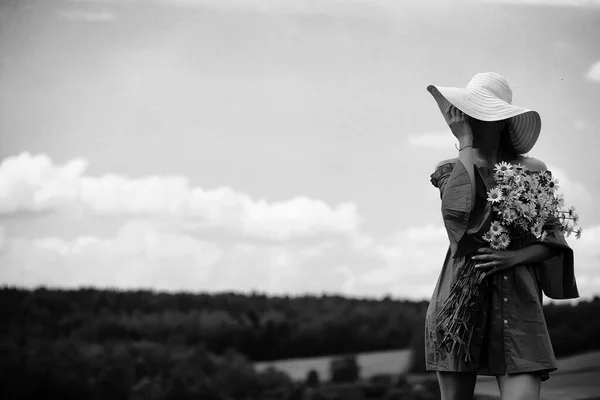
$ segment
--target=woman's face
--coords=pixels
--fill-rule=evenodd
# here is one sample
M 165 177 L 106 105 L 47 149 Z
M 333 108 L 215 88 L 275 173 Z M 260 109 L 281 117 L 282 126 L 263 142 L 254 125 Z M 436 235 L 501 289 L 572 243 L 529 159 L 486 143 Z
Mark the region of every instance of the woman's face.
M 493 121 L 489 122 L 483 121 L 470 117 L 469 120 L 470 124 L 474 137 L 480 136 L 487 137 L 492 137 L 501 134 L 507 124 L 507 120 Z

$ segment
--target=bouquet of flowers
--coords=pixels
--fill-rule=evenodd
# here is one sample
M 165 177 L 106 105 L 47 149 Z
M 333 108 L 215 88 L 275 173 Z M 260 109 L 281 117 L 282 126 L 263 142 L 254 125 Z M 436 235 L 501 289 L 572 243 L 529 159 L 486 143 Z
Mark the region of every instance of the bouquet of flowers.
M 548 221 L 553 220 L 558 222 L 556 228 L 568 237 L 574 233 L 578 240 L 583 230 L 576 227 L 579 219 L 574 207 L 564 208 L 564 197 L 557 192 L 559 182 L 548 172 L 531 172 L 519 164 L 514 165 L 504 162 L 495 165 L 494 172 L 495 186 L 487 192 L 487 199 L 492 205 L 492 222 L 488 231 L 482 236 L 492 249 L 502 250 L 507 249 L 514 237 L 530 233 L 543 243 L 548 233 L 544 230 Z M 485 291 L 485 273 L 475 267 L 476 261 L 470 260 L 461 270 L 438 317 L 438 331 L 442 338 L 440 346 L 452 353 L 464 356 L 466 363 L 472 360 L 470 352 L 478 313 L 478 307 L 482 302 Z

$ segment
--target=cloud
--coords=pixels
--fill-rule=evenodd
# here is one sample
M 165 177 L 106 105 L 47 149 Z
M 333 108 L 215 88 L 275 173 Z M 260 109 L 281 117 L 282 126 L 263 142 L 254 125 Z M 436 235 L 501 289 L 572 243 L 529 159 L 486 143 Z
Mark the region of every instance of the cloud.
M 113 21 L 117 19 L 117 15 L 111 11 L 105 10 L 95 10 L 73 9 L 57 10 L 57 14 L 60 18 L 73 21 L 98 22 L 108 22 Z
M 168 232 L 148 222 L 140 221 L 130 221 L 122 227 L 114 238 L 102 239 L 92 236 L 83 236 L 70 240 L 57 237 L 49 237 L 33 239 L 19 237 L 7 239 L 5 250 L 0 256 L 3 267 L 0 271 L 0 279 L 3 283 L 29 287 L 43 285 L 66 287 L 88 286 L 93 285 L 103 287 L 136 287 L 157 288 L 165 290 L 193 290 L 197 287 L 203 285 L 215 265 L 223 256 L 222 248 L 213 243 L 199 240 L 192 237 Z
M 218 243 L 175 232 L 169 225 L 146 220 L 133 220 L 124 224 L 113 237 L 103 239 L 89 235 L 76 237 L 69 240 L 57 237 L 30 238 L 10 237 L 4 239 L 4 251 L 0 252 L 0 281 L 4 284 L 31 287 L 43 286 L 74 287 L 85 286 L 112 287 L 125 289 L 146 288 L 174 291 L 243 291 L 256 290 L 273 294 L 338 293 L 354 294 L 351 282 L 367 268 L 372 268 L 379 261 L 354 252 L 345 241 L 298 245 L 284 244 Z
M 361 220 L 354 203 L 346 202 L 333 207 L 321 200 L 300 196 L 284 201 L 270 202 L 265 199 L 254 199 L 229 187 L 221 187 L 210 190 L 191 186 L 185 176 L 153 176 L 134 178 L 114 174 L 94 177 L 84 175 L 88 162 L 82 159 L 72 160 L 63 165 L 55 165 L 48 156 L 23 154 L 5 159 L 0 166 L 0 214 L 14 213 L 20 211 L 57 211 L 61 210 L 98 215 L 144 216 L 186 218 L 188 222 L 192 222 L 209 227 L 222 227 L 244 234 L 279 240 L 284 240 L 292 237 L 325 234 L 355 235 Z
M 406 230 L 406 234 L 407 238 L 414 242 L 428 242 L 432 239 L 446 238 L 447 234 L 445 229 L 443 226 L 439 225 L 428 224 L 428 225 L 417 227 L 411 227 Z
M 125 223 L 112 238 L 101 238 L 91 235 L 84 235 L 70 239 L 51 236 L 38 238 L 15 237 L 5 236 L 3 250 L 0 254 L 0 281 L 6 284 L 30 287 L 43 286 L 75 287 L 84 286 L 111 287 L 127 289 L 142 288 L 176 291 L 235 291 L 246 292 L 253 290 L 275 294 L 305 294 L 334 293 L 356 296 L 382 297 L 388 294 L 397 297 L 420 299 L 427 298 L 433 290 L 446 246 L 445 239 L 438 234 L 439 226 L 412 227 L 381 239 L 371 239 L 368 246 L 356 248 L 348 241 L 332 239 L 310 243 L 247 242 L 242 239 L 232 242 L 217 242 L 179 233 L 170 224 L 147 220 L 137 219 Z M 429 242 L 422 239 L 428 231 L 435 236 Z
M 67 239 L 53 235 L 37 238 L 11 237 L 10 232 L 0 227 L 0 282 L 28 286 L 45 285 L 75 287 L 82 285 L 89 286 L 200 291 L 231 290 L 241 291 L 258 290 L 274 294 L 337 293 L 355 296 L 382 297 L 386 295 L 415 299 L 429 299 L 437 281 L 448 246 L 447 235 L 442 223 L 425 221 L 421 225 L 409 226 L 380 237 L 363 232 L 355 205 L 350 203 L 333 207 L 322 201 L 300 196 L 292 199 L 278 202 L 256 199 L 227 187 L 209 190 L 191 186 L 184 176 L 155 176 L 132 178 L 118 175 L 86 176 L 87 160 L 77 159 L 58 165 L 45 155 L 34 156 L 25 153 L 4 160 L 0 166 L 0 214 L 8 215 L 20 211 L 89 213 L 99 218 L 109 215 L 117 215 L 126 221 L 113 237 L 101 238 L 90 233 Z M 587 283 L 599 278 L 600 254 L 596 251 L 600 228 L 584 226 L 584 235 L 580 241 L 571 240 L 575 249 L 582 296 L 591 296 L 598 290 Z M 549 168 L 558 179 L 567 202 L 582 210 L 592 206 L 591 195 L 581 183 L 573 180 L 562 170 L 550 164 Z M 222 237 L 213 234 L 214 228 L 231 230 L 239 234 Z
M 594 82 L 600 82 L 600 60 L 592 65 L 586 74 L 586 78 Z
M 0 225 L 0 255 L 2 254 L 5 249 L 7 245 L 7 241 L 6 232 L 3 226 Z
M 422 299 L 430 298 L 438 278 L 448 246 L 448 240 L 445 230 L 442 225 L 427 224 L 422 226 L 415 226 L 407 227 L 379 240 L 369 250 L 376 254 L 384 260 L 384 266 L 380 268 L 375 268 L 365 272 L 360 281 L 363 285 L 381 293 L 388 293 L 394 296 Z
M 565 204 L 568 206 L 572 205 L 579 209 L 587 209 L 593 206 L 592 196 L 583 183 L 572 179 L 563 169 L 551 164 L 547 164 L 548 171 L 551 171 L 554 178 L 558 179 L 559 183 L 559 187 L 558 191 L 564 195 L 565 199 Z
M 581 120 L 576 120 L 574 126 L 576 130 L 583 130 L 587 128 L 587 125 L 585 121 Z
M 138 219 L 125 223 L 111 239 L 86 235 L 67 240 L 59 237 L 28 238 L 4 236 L 3 249 L 0 253 L 0 281 L 6 284 L 30 287 L 43 286 L 77 287 L 82 286 L 111 287 L 126 289 L 151 288 L 156 290 L 205 292 L 226 291 L 246 292 L 254 290 L 275 295 L 295 295 L 329 293 L 380 298 L 389 295 L 394 297 L 421 300 L 430 298 L 440 273 L 448 246 L 448 241 L 444 228 L 438 224 L 406 227 L 385 237 L 365 239 L 361 248 L 353 247 L 351 242 L 331 240 L 300 244 L 284 243 L 252 243 L 241 240 L 231 243 L 217 242 L 179 233 L 168 224 Z M 600 239 L 600 226 L 586 228 L 580 240 L 568 239 L 575 252 L 576 272 L 582 298 L 587 298 L 597 293 L 597 287 L 590 283 L 600 279 L 600 251 L 597 244 Z
M 453 148 L 456 142 L 456 140 L 450 132 L 427 132 L 429 133 L 410 134 L 407 138 L 408 144 L 419 147 L 425 147 L 435 149 L 444 149 Z

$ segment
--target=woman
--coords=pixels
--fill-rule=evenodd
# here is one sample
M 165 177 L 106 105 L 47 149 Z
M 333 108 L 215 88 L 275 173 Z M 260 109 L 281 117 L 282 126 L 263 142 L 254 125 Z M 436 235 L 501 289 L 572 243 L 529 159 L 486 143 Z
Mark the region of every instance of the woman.
M 515 164 L 519 163 L 532 171 L 546 171 L 546 166 L 542 161 L 522 155 L 533 147 L 540 133 L 541 121 L 537 112 L 512 105 L 512 92 L 505 78 L 498 73 L 480 73 L 473 77 L 466 88 L 437 87 L 432 85 L 427 88 L 433 96 L 458 143 L 458 157 L 440 162 L 431 176 L 431 183 L 440 190 L 442 215 L 449 239 L 450 245 L 427 312 L 425 332 L 427 369 L 437 373 L 443 400 L 472 399 L 477 375 L 490 375 L 496 377 L 503 400 L 539 399 L 541 382 L 549 378 L 549 373 L 557 368 L 542 309 L 542 291 L 549 297 L 556 299 L 577 298 L 578 292 L 573 272 L 573 252 L 556 226 L 547 225 L 548 235 L 542 243 L 530 235 L 512 238 L 512 246 L 507 250 L 491 250 L 481 237 L 488 230 L 492 216 L 486 193 L 494 185 L 493 170 L 495 164 L 504 161 Z M 479 305 L 477 352 L 471 363 L 439 347 L 440 337 L 437 331 L 438 315 L 460 270 L 471 257 L 477 261 L 477 267 L 486 272 L 486 292 L 483 304 Z

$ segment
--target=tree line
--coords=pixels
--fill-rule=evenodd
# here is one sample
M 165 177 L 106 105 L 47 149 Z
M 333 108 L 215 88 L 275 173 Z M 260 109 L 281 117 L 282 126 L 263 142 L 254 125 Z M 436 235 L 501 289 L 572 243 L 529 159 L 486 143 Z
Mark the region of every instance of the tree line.
M 336 295 L 306 296 L 269 296 L 259 293 L 170 293 L 147 291 L 127 291 L 84 288 L 75 290 L 45 289 L 29 290 L 5 286 L 0 293 L 0 398 L 34 398 L 42 392 L 46 398 L 51 392 L 62 398 L 117 399 L 145 398 L 262 399 L 283 391 L 291 396 L 295 386 L 285 374 L 273 370 L 257 373 L 252 366 L 253 362 L 292 358 L 356 353 L 414 347 L 415 370 L 423 369 L 423 325 L 428 302 L 391 299 L 348 298 Z M 576 304 L 551 304 L 543 307 L 557 357 L 600 349 L 600 320 L 589 317 L 600 314 L 600 297 Z

